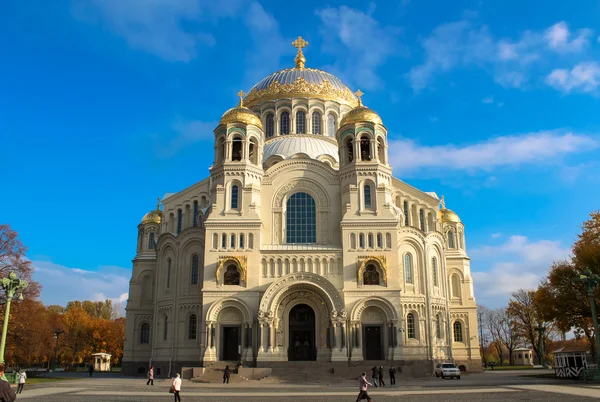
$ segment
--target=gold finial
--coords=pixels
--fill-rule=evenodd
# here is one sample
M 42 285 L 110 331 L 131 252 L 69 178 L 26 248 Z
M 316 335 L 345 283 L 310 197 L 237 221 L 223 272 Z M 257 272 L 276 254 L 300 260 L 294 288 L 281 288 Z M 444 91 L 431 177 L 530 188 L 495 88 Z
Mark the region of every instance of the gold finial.
M 441 201 L 441 209 L 446 209 L 445 200 L 443 195 L 442 194 Z
M 242 90 L 240 90 L 237 94 L 237 95 L 240 99 L 239 104 L 240 107 L 243 106 L 243 97 L 247 94 Z
M 306 59 L 303 54 L 302 49 L 307 46 L 308 46 L 309 43 L 300 36 L 296 39 L 296 40 L 292 42 L 292 45 L 298 49 L 298 52 L 294 60 L 296 63 L 296 68 L 299 69 L 303 69 L 306 61 Z
M 160 210 L 160 207 L 162 203 L 162 201 L 160 197 L 157 197 L 157 203 L 156 210 Z
M 355 93 L 355 94 L 358 98 L 359 107 L 360 106 L 362 106 L 362 102 L 361 98 L 364 94 L 359 88 Z

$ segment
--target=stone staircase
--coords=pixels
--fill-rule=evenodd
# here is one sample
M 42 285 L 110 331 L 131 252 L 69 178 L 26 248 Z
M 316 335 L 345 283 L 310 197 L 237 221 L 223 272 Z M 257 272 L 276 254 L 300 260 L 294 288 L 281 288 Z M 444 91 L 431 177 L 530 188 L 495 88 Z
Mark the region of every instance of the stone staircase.
M 205 366 L 202 374 L 196 376 L 191 378 L 191 381 L 195 382 L 206 383 L 223 383 L 223 374 L 226 366 L 228 365 L 232 373 L 231 372 L 229 383 L 240 383 L 248 381 L 248 379 L 234 372 L 236 362 L 228 362 L 218 362 L 209 364 Z

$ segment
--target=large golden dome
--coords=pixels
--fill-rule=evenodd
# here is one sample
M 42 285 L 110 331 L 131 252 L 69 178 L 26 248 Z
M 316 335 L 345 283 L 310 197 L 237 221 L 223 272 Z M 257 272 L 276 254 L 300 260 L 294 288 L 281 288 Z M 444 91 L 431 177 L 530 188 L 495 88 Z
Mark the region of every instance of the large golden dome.
M 345 115 L 341 122 L 340 127 L 349 124 L 357 123 L 362 122 L 369 122 L 374 124 L 378 124 L 382 125 L 382 120 L 380 116 L 370 108 L 360 105 L 349 112 Z
M 163 212 L 162 211 L 157 209 L 149 212 L 145 215 L 144 216 L 141 223 L 144 224 L 152 223 L 157 224 L 161 224 L 163 216 Z
M 224 113 L 220 120 L 220 124 L 237 123 L 251 124 L 256 126 L 262 129 L 262 123 L 259 117 L 251 110 L 243 105 L 243 96 L 245 95 L 242 90 L 238 94 L 240 97 L 240 102 L 238 106 L 234 108 L 230 109 Z

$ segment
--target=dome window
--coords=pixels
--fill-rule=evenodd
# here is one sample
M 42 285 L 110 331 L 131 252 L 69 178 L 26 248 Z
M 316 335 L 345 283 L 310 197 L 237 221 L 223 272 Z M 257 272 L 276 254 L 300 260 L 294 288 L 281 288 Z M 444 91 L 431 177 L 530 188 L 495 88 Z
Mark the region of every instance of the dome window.
M 327 132 L 328 136 L 334 137 L 335 136 L 336 126 L 335 121 L 335 117 L 333 114 L 329 114 L 328 116 L 327 125 Z
M 268 114 L 266 120 L 266 134 L 268 138 L 273 137 L 274 135 L 274 118 L 273 114 Z
M 368 136 L 362 136 L 360 140 L 360 144 L 361 160 L 364 161 L 371 161 L 370 140 Z
M 150 250 L 154 249 L 155 236 L 154 232 L 150 232 L 149 237 L 148 245 L 148 249 Z
M 280 116 L 280 134 L 284 135 L 289 134 L 290 130 L 290 120 L 289 113 L 287 112 L 283 112 Z
M 351 138 L 348 138 L 347 142 L 346 140 L 346 149 L 348 158 L 348 162 L 352 162 L 354 159 L 354 154 L 353 143 Z
M 313 112 L 312 115 L 312 133 L 315 134 L 321 134 L 321 114 L 318 112 Z
M 296 133 L 299 134 L 305 134 L 306 132 L 306 116 L 305 112 L 299 110 L 296 114 Z
M 367 185 L 364 186 L 364 205 L 365 209 L 371 209 L 372 207 L 371 188 L 371 186 L 367 184 Z
M 238 185 L 233 185 L 231 188 L 231 209 L 238 209 L 239 199 L 239 189 Z
M 242 159 L 242 140 L 239 138 L 235 138 L 232 142 L 232 161 L 241 161 Z

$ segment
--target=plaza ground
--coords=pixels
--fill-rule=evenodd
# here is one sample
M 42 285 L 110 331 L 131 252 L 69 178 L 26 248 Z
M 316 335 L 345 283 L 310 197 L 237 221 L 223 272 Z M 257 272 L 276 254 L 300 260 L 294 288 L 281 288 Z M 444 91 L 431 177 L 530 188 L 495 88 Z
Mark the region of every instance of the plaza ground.
M 459 380 L 443 380 L 435 378 L 404 379 L 395 386 L 380 387 L 370 390 L 371 395 L 376 402 L 407 401 L 530 401 L 563 401 L 567 398 L 571 401 L 590 401 L 600 399 L 600 384 L 560 380 L 542 376 L 553 372 L 537 370 L 535 375 L 525 375 L 521 372 L 489 372 L 465 375 Z M 201 384 L 184 381 L 181 395 L 183 401 L 238 402 L 255 402 L 267 400 L 274 402 L 289 402 L 291 397 L 295 402 L 322 401 L 331 402 L 354 401 L 357 394 L 357 382 L 350 382 L 339 384 L 289 384 L 255 381 L 228 385 L 216 384 Z M 34 400 L 75 402 L 84 401 L 88 402 L 113 401 L 120 402 L 169 401 L 173 398 L 168 392 L 170 380 L 164 379 L 157 379 L 154 386 L 145 386 L 145 378 L 97 377 L 91 378 L 75 377 L 71 380 L 50 383 L 28 384 L 18 400 Z

